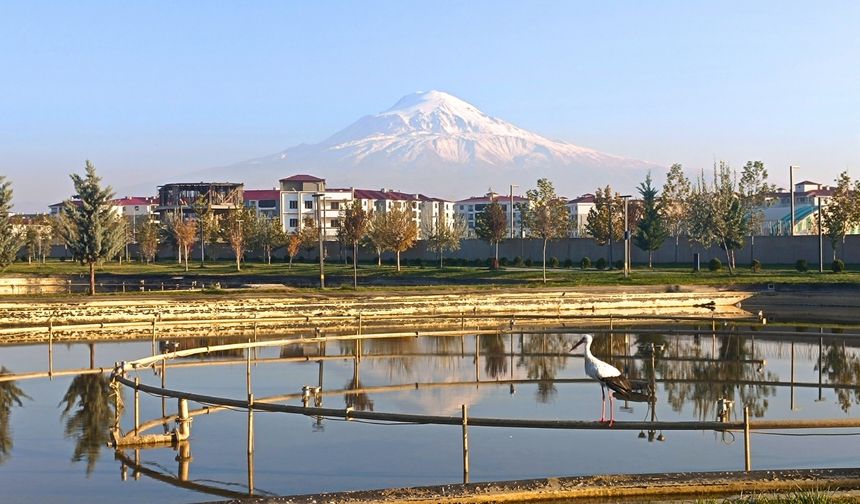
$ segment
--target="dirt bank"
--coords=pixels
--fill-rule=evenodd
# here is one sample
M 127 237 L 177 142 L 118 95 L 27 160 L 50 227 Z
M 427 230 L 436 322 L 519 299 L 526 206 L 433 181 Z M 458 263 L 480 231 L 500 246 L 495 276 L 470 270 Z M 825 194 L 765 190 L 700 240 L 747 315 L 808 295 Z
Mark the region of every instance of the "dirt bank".
M 711 313 L 707 310 L 716 306 L 732 307 L 749 296 L 748 292 L 701 287 L 682 290 L 641 287 L 613 288 L 489 290 L 421 291 L 410 294 L 402 291 L 359 293 L 344 291 L 317 293 L 298 292 L 262 293 L 245 292 L 234 295 L 140 296 L 119 296 L 84 298 L 31 299 L 0 303 L 0 343 L 44 341 L 50 332 L 55 340 L 84 339 L 115 339 L 119 337 L 150 337 L 155 331 L 160 335 L 189 333 L 199 336 L 209 327 L 216 326 L 221 336 L 237 329 L 244 331 L 254 327 L 261 331 L 352 328 L 359 324 L 380 324 L 395 325 L 446 322 L 466 324 L 466 319 L 496 318 L 500 323 L 509 324 L 518 316 L 547 317 L 605 311 L 643 314 L 668 309 L 679 313 L 696 312 Z

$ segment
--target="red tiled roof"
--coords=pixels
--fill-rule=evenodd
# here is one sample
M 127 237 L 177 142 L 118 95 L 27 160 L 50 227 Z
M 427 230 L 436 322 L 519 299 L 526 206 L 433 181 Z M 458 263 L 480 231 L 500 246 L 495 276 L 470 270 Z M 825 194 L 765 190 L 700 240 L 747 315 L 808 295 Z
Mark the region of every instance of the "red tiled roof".
M 153 197 L 125 196 L 127 197 L 115 199 L 111 202 L 116 206 L 137 206 L 154 205 L 158 203 L 157 198 Z
M 490 201 L 490 197 L 486 195 L 482 196 L 476 196 L 470 197 L 466 199 L 456 201 L 456 203 L 466 203 L 481 202 Z M 510 196 L 500 194 L 496 196 L 496 199 L 502 202 L 510 202 Z M 527 198 L 520 196 L 514 195 L 514 202 L 523 202 L 527 201 Z
M 574 198 L 568 200 L 568 204 L 573 203 L 594 203 L 595 199 L 595 194 L 588 193 L 581 196 Z
M 326 179 L 319 178 L 311 175 L 305 174 L 299 174 L 280 179 L 280 182 L 324 182 Z
M 243 197 L 244 201 L 261 200 L 278 200 L 280 197 L 280 190 L 244 190 Z

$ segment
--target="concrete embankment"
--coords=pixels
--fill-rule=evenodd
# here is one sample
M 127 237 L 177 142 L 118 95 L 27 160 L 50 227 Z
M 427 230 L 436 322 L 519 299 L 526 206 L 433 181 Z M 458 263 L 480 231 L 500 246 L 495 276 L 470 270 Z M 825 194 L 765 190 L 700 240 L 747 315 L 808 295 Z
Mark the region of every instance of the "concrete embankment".
M 329 502 L 356 504 L 431 504 L 450 504 L 534 502 L 556 503 L 587 502 L 688 502 L 705 497 L 808 491 L 825 491 L 829 493 L 860 489 L 860 469 L 837 469 L 766 470 L 746 472 L 699 472 L 623 475 L 603 475 L 538 479 L 532 480 L 445 485 L 425 487 L 391 489 L 266 498 L 255 498 L 253 502 L 269 504 L 304 504 Z
M 466 324 L 466 320 L 493 319 L 506 325 L 517 316 L 542 317 L 596 313 L 631 314 L 649 314 L 670 309 L 673 313 L 707 315 L 713 307 L 733 307 L 750 296 L 750 292 L 701 287 L 680 290 L 638 286 L 624 288 L 540 289 L 500 290 L 484 289 L 408 292 L 401 291 L 362 293 L 339 291 L 323 293 L 292 292 L 276 293 L 241 293 L 233 295 L 133 296 L 115 296 L 92 299 L 84 298 L 31 299 L 0 303 L 0 342 L 12 343 L 45 341 L 49 335 L 55 340 L 85 340 L 155 337 L 207 336 L 212 329 L 219 335 L 246 334 L 251 327 L 263 334 L 313 329 L 348 330 L 362 324 L 369 326 L 437 325 L 441 322 Z

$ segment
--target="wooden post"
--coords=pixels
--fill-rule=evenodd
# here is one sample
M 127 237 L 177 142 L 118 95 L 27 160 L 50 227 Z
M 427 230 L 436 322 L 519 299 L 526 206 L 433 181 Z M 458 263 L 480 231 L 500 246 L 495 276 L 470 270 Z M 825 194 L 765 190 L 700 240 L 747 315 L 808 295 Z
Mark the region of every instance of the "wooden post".
M 133 472 L 133 476 L 134 480 L 139 480 L 141 476 L 140 467 L 140 449 L 136 448 L 134 451 L 135 461 L 135 467 Z
M 614 329 L 614 321 L 613 316 L 611 313 L 609 316 L 609 325 L 610 335 Z
M 251 353 L 250 340 L 248 341 L 249 345 L 246 349 L 247 358 L 246 371 L 246 382 L 247 394 L 251 394 Z
M 49 369 L 48 371 L 50 380 L 52 380 L 53 370 L 53 319 L 51 316 L 48 323 L 49 327 L 48 350 Z
M 190 424 L 191 420 L 189 416 L 189 412 L 187 399 L 181 398 L 178 401 L 178 419 L 177 440 L 182 441 L 187 440 L 190 436 Z
M 120 425 L 119 409 L 120 397 L 120 388 L 115 380 L 111 381 L 112 388 L 114 391 L 114 425 L 113 427 L 117 434 L 122 435 L 119 431 Z M 118 367 L 119 363 L 115 363 L 115 367 Z
M 180 481 L 188 481 L 190 462 L 192 459 L 190 451 L 190 443 L 187 441 L 182 441 L 178 443 L 178 454 L 176 458 L 179 464 L 177 473 Z
M 463 475 L 464 483 L 469 483 L 469 459 L 468 436 L 468 414 L 467 407 L 464 403 L 461 407 L 462 409 L 462 432 L 463 454 Z
M 137 436 L 139 435 L 140 418 L 139 415 L 139 398 L 140 394 L 139 389 L 140 379 L 138 375 L 135 379 L 134 402 L 134 435 Z
M 751 470 L 750 441 L 750 430 L 749 407 L 744 405 L 744 441 L 745 463 L 745 471 L 748 472 Z
M 791 356 L 790 361 L 790 372 L 791 376 L 790 381 L 791 385 L 790 388 L 790 410 L 793 411 L 796 409 L 795 404 L 795 343 L 792 341 L 790 345 L 790 352 Z
M 161 359 L 161 386 L 163 390 L 166 386 L 166 359 Z M 162 395 L 161 401 L 162 399 L 162 417 L 166 417 L 166 397 Z
M 358 335 L 362 335 L 363 327 L 363 315 L 361 311 L 360 310 L 358 317 Z
M 156 315 L 153 315 L 153 317 L 151 325 L 151 338 L 152 354 L 155 355 L 156 353 Z
M 480 357 L 480 343 L 479 345 L 480 336 L 476 334 L 475 336 L 475 379 L 476 383 L 480 381 L 479 369 Z
M 253 413 L 253 409 L 254 397 L 253 393 L 248 393 L 248 421 L 247 454 L 253 454 L 254 450 L 254 434 Z

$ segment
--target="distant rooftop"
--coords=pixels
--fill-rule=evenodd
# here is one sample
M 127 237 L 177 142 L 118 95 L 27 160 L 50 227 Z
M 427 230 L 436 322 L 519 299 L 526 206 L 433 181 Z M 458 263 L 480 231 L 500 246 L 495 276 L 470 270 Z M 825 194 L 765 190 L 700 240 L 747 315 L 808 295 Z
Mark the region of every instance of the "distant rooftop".
M 278 180 L 281 182 L 323 182 L 326 180 L 312 175 L 304 174 L 298 174 Z

